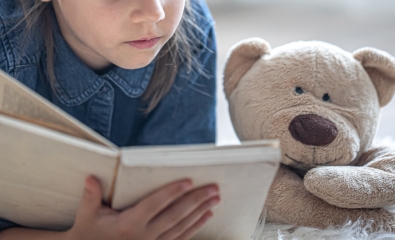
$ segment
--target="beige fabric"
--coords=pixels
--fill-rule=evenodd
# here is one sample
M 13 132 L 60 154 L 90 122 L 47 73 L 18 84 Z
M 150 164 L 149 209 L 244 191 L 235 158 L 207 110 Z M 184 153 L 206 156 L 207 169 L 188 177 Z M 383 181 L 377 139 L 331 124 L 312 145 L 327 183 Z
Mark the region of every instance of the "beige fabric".
M 372 80 L 376 87 L 379 97 L 380 103 L 382 107 L 388 104 L 391 100 L 394 94 L 395 90 L 395 60 L 387 53 L 377 49 L 365 47 L 354 52 L 354 57 L 361 62 L 367 72 L 370 76 Z
M 284 164 L 272 186 L 266 206 L 268 213 L 267 219 L 274 222 L 324 228 L 330 225 L 340 226 L 348 219 L 355 220 L 361 217 L 365 220 L 372 219 L 380 226 L 385 226 L 387 230 L 395 230 L 395 217 L 380 207 L 395 203 L 395 167 L 395 153 L 388 150 L 371 150 L 371 145 L 378 123 L 380 108 L 390 101 L 395 92 L 395 59 L 387 53 L 373 48 L 361 49 L 352 54 L 330 44 L 317 41 L 291 43 L 270 50 L 270 45 L 265 41 L 254 38 L 245 40 L 237 44 L 231 49 L 225 69 L 224 83 L 231 117 L 236 132 L 241 140 L 269 139 L 276 138 L 281 140 Z M 303 176 L 307 172 L 304 182 Z
M 226 94 L 230 94 L 234 89 L 242 76 L 248 71 L 257 60 L 265 54 L 269 54 L 271 49 L 270 44 L 264 40 L 259 38 L 253 38 L 248 40 L 248 44 L 243 44 L 243 42 L 235 47 L 231 52 L 232 52 L 231 56 L 228 56 L 229 60 L 227 65 L 225 69 L 224 76 L 227 79 L 224 83 L 224 90 Z

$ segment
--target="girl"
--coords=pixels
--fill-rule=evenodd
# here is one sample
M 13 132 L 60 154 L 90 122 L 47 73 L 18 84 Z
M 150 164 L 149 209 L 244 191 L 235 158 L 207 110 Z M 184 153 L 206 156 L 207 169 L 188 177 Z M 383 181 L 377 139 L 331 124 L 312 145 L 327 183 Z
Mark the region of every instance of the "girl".
M 0 0 L 0 68 L 119 146 L 199 143 L 215 141 L 215 89 L 216 47 L 212 18 L 207 7 L 201 0 L 6 0 Z M 190 239 L 212 215 L 211 208 L 219 202 L 218 186 L 214 185 L 194 189 L 190 180 L 184 180 L 169 184 L 148 196 L 132 207 L 121 212 L 116 212 L 102 205 L 100 183 L 92 176 L 85 181 L 85 189 L 73 227 L 65 232 L 43 231 L 23 228 L 4 219 L 0 221 L 0 239 L 71 239 L 75 240 L 124 239 L 143 240 L 160 239 Z

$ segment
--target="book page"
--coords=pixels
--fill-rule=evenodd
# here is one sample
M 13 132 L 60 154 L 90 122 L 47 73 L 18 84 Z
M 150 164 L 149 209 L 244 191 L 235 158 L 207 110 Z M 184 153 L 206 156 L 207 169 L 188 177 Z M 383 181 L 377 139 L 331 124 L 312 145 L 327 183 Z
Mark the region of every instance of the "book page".
M 84 188 L 85 177 L 92 174 L 100 180 L 103 192 L 103 199 L 108 199 L 114 178 L 114 173 L 118 165 L 119 152 L 112 150 L 107 147 L 32 124 L 5 116 L 0 114 L 0 157 L 1 161 L 0 174 L 0 217 L 27 227 L 56 230 L 65 230 L 72 226 Z
M 214 144 L 177 145 L 159 146 L 149 146 L 127 147 L 122 148 L 122 164 L 125 166 L 165 166 L 212 165 L 225 163 L 227 164 L 248 162 L 259 162 L 263 160 L 269 160 L 276 159 L 278 155 L 279 142 L 275 140 L 260 140 L 258 141 L 246 141 L 241 144 L 224 146 L 217 146 Z M 240 158 L 240 151 L 243 155 L 243 158 Z
M 1 71 L 0 72 L 0 113 L 24 120 L 74 136 L 101 144 L 115 149 L 114 145 L 103 137 L 87 127 L 36 93 Z
M 251 239 L 263 208 L 266 197 L 280 163 L 281 155 L 278 141 L 259 141 L 242 145 L 217 147 L 212 145 L 202 145 L 179 147 L 159 147 L 133 148 L 123 149 L 112 205 L 116 209 L 123 209 L 131 205 L 153 191 L 166 184 L 181 179 L 188 178 L 192 179 L 196 187 L 213 183 L 217 183 L 220 189 L 221 203 L 213 209 L 214 216 L 194 239 L 229 240 Z

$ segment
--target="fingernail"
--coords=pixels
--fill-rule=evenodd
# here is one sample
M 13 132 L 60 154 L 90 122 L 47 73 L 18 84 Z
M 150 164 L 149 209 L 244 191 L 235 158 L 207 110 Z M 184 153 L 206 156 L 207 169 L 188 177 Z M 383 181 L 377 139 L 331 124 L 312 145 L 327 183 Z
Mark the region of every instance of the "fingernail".
M 207 212 L 204 216 L 204 220 L 208 220 L 213 217 L 213 213 L 211 211 Z
M 209 201 L 209 203 L 211 206 L 217 205 L 220 201 L 220 198 L 217 197 L 212 199 Z
M 92 186 L 92 181 L 91 177 L 89 177 L 85 179 L 85 188 L 86 190 L 90 190 Z
M 207 189 L 209 195 L 212 196 L 218 194 L 219 190 L 216 186 L 211 186 L 213 187 L 209 187 L 208 191 Z
M 186 191 L 189 190 L 193 187 L 193 185 L 191 181 L 184 181 L 182 184 L 183 191 L 184 190 Z

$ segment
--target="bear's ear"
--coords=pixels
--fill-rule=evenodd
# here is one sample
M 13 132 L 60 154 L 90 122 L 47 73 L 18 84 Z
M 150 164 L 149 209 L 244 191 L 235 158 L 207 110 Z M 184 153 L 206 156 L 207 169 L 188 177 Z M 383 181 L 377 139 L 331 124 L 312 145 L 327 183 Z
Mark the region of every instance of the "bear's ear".
M 361 62 L 362 66 L 363 66 L 373 82 L 376 88 L 377 94 L 378 92 L 380 106 L 382 107 L 388 104 L 391 100 L 395 92 L 395 59 L 389 53 L 373 48 L 369 48 L 367 47 L 356 50 L 353 54 L 355 59 Z
M 239 81 L 243 76 L 252 66 L 256 61 L 266 54 L 270 54 L 271 48 L 269 43 L 262 39 L 258 38 L 251 38 L 242 41 L 234 45 L 229 52 L 226 63 L 225 67 L 224 78 L 224 90 L 227 97 L 229 97 L 232 92 L 236 87 Z

